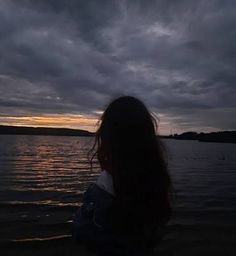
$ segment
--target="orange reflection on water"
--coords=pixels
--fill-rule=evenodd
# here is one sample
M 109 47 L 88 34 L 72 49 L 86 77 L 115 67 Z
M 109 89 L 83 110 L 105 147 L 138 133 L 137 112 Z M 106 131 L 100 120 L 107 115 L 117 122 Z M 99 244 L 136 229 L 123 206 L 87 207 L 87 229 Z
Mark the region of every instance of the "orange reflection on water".
M 22 190 L 41 191 L 50 192 L 77 193 L 84 189 L 84 184 L 92 180 L 94 180 L 97 174 L 90 171 L 87 156 L 87 150 L 91 138 L 69 137 L 43 136 L 15 136 L 15 144 L 16 154 L 12 162 L 14 173 L 14 185 L 14 189 L 18 191 Z M 86 149 L 84 146 L 86 143 Z

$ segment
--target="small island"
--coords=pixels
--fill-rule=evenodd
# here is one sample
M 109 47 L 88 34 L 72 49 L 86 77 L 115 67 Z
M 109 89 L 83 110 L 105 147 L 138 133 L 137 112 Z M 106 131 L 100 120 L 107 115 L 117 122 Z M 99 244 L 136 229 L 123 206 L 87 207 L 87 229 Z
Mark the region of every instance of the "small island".
M 180 140 L 196 140 L 202 142 L 211 142 L 232 143 L 236 143 L 236 131 L 221 131 L 217 132 L 213 132 L 207 133 L 200 132 L 202 133 L 192 132 L 185 132 L 181 134 L 177 134 L 166 136 L 159 136 L 163 138 L 164 138 Z
M 41 135 L 60 136 L 84 136 L 89 137 L 94 136 L 94 133 L 84 130 L 77 129 L 63 128 L 55 128 L 37 127 L 33 127 L 13 126 L 6 126 L 0 125 L 0 134 L 6 134 L 11 135 L 9 134 L 16 135 Z

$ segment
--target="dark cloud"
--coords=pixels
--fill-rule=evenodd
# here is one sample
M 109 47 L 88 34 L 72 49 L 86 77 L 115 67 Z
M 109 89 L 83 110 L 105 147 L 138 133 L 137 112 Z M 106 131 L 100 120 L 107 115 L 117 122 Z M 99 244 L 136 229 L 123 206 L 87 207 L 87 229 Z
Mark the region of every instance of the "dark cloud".
M 8 116 L 60 114 L 84 114 L 89 115 L 101 110 L 112 97 L 122 94 L 130 94 L 141 98 L 151 109 L 159 114 L 166 127 L 174 127 L 178 130 L 193 129 L 197 130 L 236 129 L 236 123 L 233 118 L 236 113 L 235 88 L 236 42 L 236 1 L 203 1 L 139 0 L 135 1 L 121 0 L 82 1 L 76 0 L 47 0 L 39 1 L 21 0 L 0 1 L 0 108 L 2 116 Z

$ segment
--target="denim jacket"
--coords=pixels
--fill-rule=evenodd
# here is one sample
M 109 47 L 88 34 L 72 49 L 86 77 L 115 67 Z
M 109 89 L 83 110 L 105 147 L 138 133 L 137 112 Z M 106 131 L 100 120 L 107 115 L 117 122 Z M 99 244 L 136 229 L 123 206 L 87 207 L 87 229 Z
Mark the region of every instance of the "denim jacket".
M 109 193 L 104 190 L 96 184 L 94 183 L 89 186 L 89 187 L 85 193 L 83 199 L 83 203 L 74 217 L 72 234 L 76 242 L 86 244 L 90 249 L 94 249 L 99 255 L 122 256 L 120 255 L 129 256 L 137 256 L 146 255 L 143 249 L 131 246 L 129 242 L 123 237 L 116 235 L 112 232 L 111 225 L 111 212 L 112 202 L 114 197 Z

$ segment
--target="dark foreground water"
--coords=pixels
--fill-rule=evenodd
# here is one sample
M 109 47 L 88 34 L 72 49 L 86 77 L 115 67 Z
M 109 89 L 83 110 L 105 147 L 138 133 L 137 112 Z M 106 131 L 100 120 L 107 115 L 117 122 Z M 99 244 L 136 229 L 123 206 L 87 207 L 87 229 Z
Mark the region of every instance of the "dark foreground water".
M 73 213 L 80 204 L 82 195 L 88 184 L 95 180 L 99 170 L 95 164 L 95 171 L 91 173 L 87 157 L 87 152 L 93 142 L 93 138 L 43 136 L 22 136 L 0 135 L 0 240 L 15 240 L 41 238 L 70 235 L 71 220 Z M 164 140 L 169 152 L 169 167 L 177 197 L 175 203 L 173 217 L 168 228 L 167 240 L 174 241 L 180 239 L 190 240 L 192 244 L 196 241 L 220 242 L 225 241 L 231 242 L 236 241 L 236 144 L 204 143 L 193 141 Z

